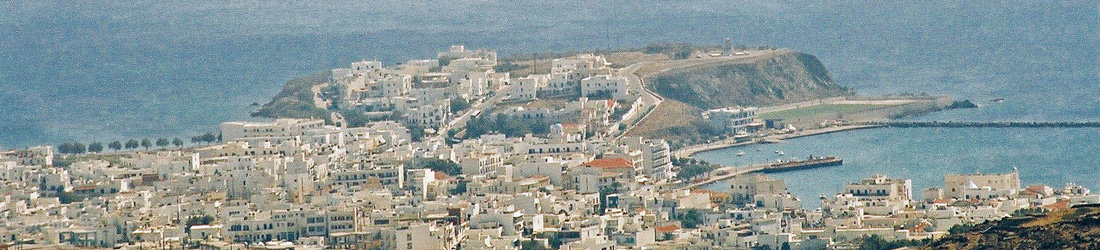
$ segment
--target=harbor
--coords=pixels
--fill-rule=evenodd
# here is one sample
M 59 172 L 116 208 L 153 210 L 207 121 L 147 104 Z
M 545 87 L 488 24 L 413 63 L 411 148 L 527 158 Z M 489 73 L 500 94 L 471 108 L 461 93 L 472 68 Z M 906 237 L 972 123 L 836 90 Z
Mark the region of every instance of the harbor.
M 706 178 L 696 180 L 683 187 L 679 188 L 681 190 L 686 189 L 688 190 L 708 185 L 735 177 L 739 175 L 754 173 L 775 173 L 800 170 L 834 166 L 838 166 L 843 164 L 843 159 L 835 157 L 815 157 L 811 156 L 804 160 L 779 160 L 775 162 L 738 167 L 729 166 L 716 169 Z M 783 153 L 779 150 L 776 154 Z

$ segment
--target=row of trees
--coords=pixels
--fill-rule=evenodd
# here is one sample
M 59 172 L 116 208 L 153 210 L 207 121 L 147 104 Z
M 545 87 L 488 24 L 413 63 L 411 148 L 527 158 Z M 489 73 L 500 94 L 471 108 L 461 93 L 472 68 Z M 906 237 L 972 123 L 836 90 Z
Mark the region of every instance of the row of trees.
M 503 133 L 509 137 L 521 137 L 528 133 L 537 134 L 547 134 L 552 124 L 544 119 L 527 119 L 512 117 L 502 114 L 497 114 L 494 120 L 488 115 L 484 115 L 473 118 L 467 123 L 466 129 L 466 138 L 476 138 L 484 134 L 495 132 Z
M 57 146 L 58 152 L 63 154 L 102 153 L 106 149 L 117 151 L 124 149 L 135 149 L 142 147 L 148 150 L 154 146 L 163 148 L 172 145 L 179 148 L 185 144 L 183 139 L 177 137 L 170 140 L 167 138 L 160 138 L 153 140 L 146 138 L 139 141 L 136 139 L 131 139 L 125 142 L 119 141 L 110 142 L 105 145 L 100 142 L 93 142 L 86 145 L 79 142 L 66 142 Z M 221 135 L 217 135 L 213 133 L 209 132 L 202 135 L 195 136 L 191 138 L 191 143 L 195 144 L 202 143 L 212 143 L 221 140 Z

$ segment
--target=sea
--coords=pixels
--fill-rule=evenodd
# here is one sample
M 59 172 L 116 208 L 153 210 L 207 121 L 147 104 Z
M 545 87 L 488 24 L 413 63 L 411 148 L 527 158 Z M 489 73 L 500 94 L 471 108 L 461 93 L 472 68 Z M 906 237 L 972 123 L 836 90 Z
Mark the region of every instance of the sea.
M 1100 120 L 1100 64 L 1098 60 L 1100 5 L 1095 1 L 657 1 L 500 1 L 478 0 L 450 1 L 106 1 L 0 1 L 0 150 L 71 141 L 82 142 L 189 136 L 217 130 L 220 122 L 257 119 L 248 115 L 277 92 L 286 80 L 368 58 L 391 65 L 411 59 L 432 57 L 452 44 L 494 49 L 504 55 L 641 47 L 653 43 L 721 44 L 728 37 L 734 45 L 784 47 L 815 55 L 826 65 L 835 81 L 865 95 L 924 93 L 977 101 L 983 108 L 942 112 L 910 119 L 969 121 Z M 805 199 L 818 197 L 817 187 L 834 188 L 876 172 L 913 180 L 921 188 L 942 183 L 942 173 L 1003 172 L 1017 165 L 1025 182 L 1058 185 L 1071 180 L 1093 188 L 1100 188 L 1100 167 L 1093 159 L 1100 141 L 1096 129 L 882 129 L 840 133 L 793 140 L 783 144 L 752 146 L 784 148 L 788 155 L 834 155 L 846 159 L 844 167 L 780 174 L 791 190 Z M 733 150 L 756 151 L 753 147 L 702 153 L 699 158 L 729 164 L 743 163 L 744 159 L 731 157 Z

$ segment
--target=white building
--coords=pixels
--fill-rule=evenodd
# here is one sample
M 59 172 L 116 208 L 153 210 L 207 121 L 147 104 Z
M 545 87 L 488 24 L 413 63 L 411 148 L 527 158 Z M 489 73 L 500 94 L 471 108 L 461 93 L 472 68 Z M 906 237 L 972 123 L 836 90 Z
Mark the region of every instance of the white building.
M 747 132 L 748 128 L 753 126 L 753 121 L 755 120 L 758 108 L 753 107 L 729 107 L 725 108 L 715 109 L 705 111 L 702 115 L 704 119 L 708 120 L 714 128 L 722 128 L 734 132 Z
M 352 74 L 357 74 L 364 75 L 370 72 L 380 70 L 382 69 L 382 63 L 379 61 L 369 61 L 363 60 L 365 61 L 353 62 L 350 69 Z
M 324 127 L 324 120 L 316 119 L 292 119 L 283 118 L 270 122 L 242 122 L 238 121 L 222 123 L 221 130 L 223 141 L 234 141 L 241 138 L 256 137 L 290 137 L 307 135 L 311 132 Z
M 380 80 L 379 84 L 381 92 L 381 96 L 386 97 L 391 97 L 402 96 L 407 95 L 412 88 L 412 76 L 401 74 L 403 75 L 389 75 Z
M 519 100 L 528 100 L 536 98 L 537 90 L 542 86 L 546 85 L 549 78 L 544 75 L 530 75 L 525 77 L 514 79 L 512 79 L 511 84 L 510 99 Z
M 945 187 L 944 194 L 945 198 L 965 199 L 978 198 L 985 198 L 994 193 L 1015 194 L 1021 190 L 1021 186 L 1018 171 L 1014 168 L 1012 172 L 1001 174 L 980 174 L 944 175 Z M 984 196 L 978 193 L 984 193 Z
M 580 84 L 581 88 L 581 96 L 589 97 L 595 95 L 606 95 L 617 100 L 623 100 L 629 97 L 628 88 L 628 81 L 626 77 L 622 76 L 600 75 L 595 75 L 582 79 Z

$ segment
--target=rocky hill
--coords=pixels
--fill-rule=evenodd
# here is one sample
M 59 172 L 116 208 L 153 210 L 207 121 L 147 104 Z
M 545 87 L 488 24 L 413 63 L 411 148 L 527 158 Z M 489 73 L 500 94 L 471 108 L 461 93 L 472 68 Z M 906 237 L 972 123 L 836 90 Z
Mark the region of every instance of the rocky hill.
M 658 108 L 627 135 L 667 139 L 676 143 L 690 144 L 695 143 L 724 132 L 711 127 L 700 117 L 703 110 L 734 106 L 766 106 L 854 94 L 849 88 L 836 84 L 822 63 L 815 56 L 793 51 L 779 50 L 763 52 L 748 58 L 739 58 L 692 65 L 688 67 L 654 64 L 668 69 L 649 69 L 653 74 L 647 77 L 647 87 L 666 98 Z
M 810 100 L 852 94 L 851 90 L 835 83 L 824 66 L 815 56 L 798 52 L 780 50 L 768 56 L 744 60 L 735 60 L 671 70 L 649 78 L 649 84 L 652 89 L 665 97 L 680 101 L 702 109 L 709 109 L 733 106 L 763 106 Z
M 1081 249 L 1100 249 L 1100 207 L 1090 206 L 1073 208 L 1037 215 L 1014 217 L 976 225 L 966 232 L 948 235 L 921 249 Z
M 269 102 L 261 106 L 259 110 L 250 115 L 254 117 L 279 118 L 324 118 L 328 121 L 329 111 L 315 106 L 313 100 L 314 94 L 311 89 L 313 86 L 327 82 L 331 75 L 331 71 L 321 71 L 316 73 L 301 77 L 289 80 L 283 87 L 281 91 Z

